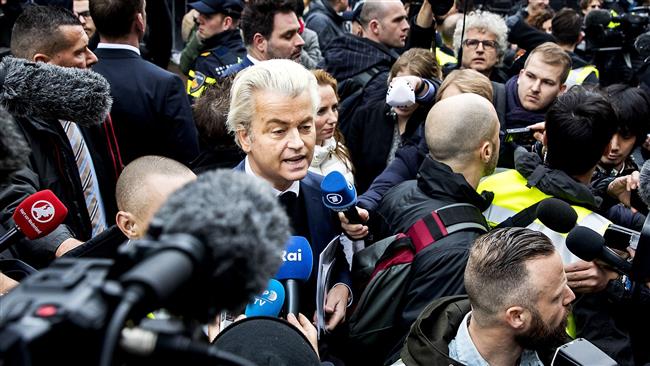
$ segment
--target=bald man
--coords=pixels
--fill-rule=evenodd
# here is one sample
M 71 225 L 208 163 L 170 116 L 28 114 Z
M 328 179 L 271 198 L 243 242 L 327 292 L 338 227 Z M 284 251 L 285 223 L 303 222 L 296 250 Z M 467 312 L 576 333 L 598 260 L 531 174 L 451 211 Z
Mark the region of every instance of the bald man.
M 116 223 L 120 230 L 131 240 L 139 239 L 145 235 L 151 220 L 156 212 L 165 201 L 169 195 L 187 183 L 196 179 L 196 175 L 184 165 L 174 160 L 165 157 L 149 155 L 138 158 L 127 165 L 119 177 L 116 188 L 116 198 L 119 211 L 116 215 Z
M 427 117 L 425 125 L 425 138 L 430 152 L 420 167 L 417 179 L 402 183 L 388 191 L 377 212 L 385 219 L 393 233 L 405 232 L 417 221 L 434 211 L 453 204 L 467 204 L 467 218 L 481 216 L 481 212 L 490 206 L 491 200 L 484 198 L 475 191 L 480 179 L 494 171 L 499 153 L 499 121 L 493 105 L 486 99 L 475 94 L 466 93 L 443 99 L 434 105 Z M 438 297 L 464 294 L 463 273 L 468 257 L 470 248 L 475 238 L 487 230 L 477 226 L 454 232 L 438 240 L 421 251 L 414 258 L 409 276 L 405 281 L 406 287 L 400 306 L 397 334 L 403 337 L 424 307 Z M 395 351 L 401 348 L 401 342 Z

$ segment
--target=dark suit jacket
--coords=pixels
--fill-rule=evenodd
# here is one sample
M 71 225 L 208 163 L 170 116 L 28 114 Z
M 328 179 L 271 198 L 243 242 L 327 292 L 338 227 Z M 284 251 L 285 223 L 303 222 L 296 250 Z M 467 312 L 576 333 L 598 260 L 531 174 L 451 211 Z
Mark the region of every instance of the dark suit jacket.
M 181 80 L 178 76 L 146 61 L 133 51 L 124 49 L 100 49 L 94 50 L 99 61 L 92 69 L 105 77 L 111 85 L 111 94 L 114 100 L 111 113 L 124 164 L 126 164 L 138 157 L 151 154 L 165 156 L 187 164 L 197 156 L 199 151 L 197 133 L 192 116 L 191 108 Z
M 314 265 L 309 282 L 315 285 L 315 279 L 317 275 L 317 269 L 320 253 L 333 238 L 340 233 L 338 220 L 330 210 L 323 205 L 322 201 L 320 185 L 323 178 L 322 176 L 312 172 L 308 172 L 306 176 L 300 182 L 300 195 L 304 200 L 307 213 L 309 230 L 311 238 L 310 243 L 312 248 Z M 335 271 L 332 278 L 335 283 L 343 283 L 351 287 L 351 278 L 348 265 L 343 254 L 342 247 L 339 254 Z M 243 160 L 234 170 L 245 172 Z M 306 305 L 313 310 L 315 304 Z M 315 286 L 312 290 L 315 295 Z M 312 294 L 311 299 L 315 298 Z

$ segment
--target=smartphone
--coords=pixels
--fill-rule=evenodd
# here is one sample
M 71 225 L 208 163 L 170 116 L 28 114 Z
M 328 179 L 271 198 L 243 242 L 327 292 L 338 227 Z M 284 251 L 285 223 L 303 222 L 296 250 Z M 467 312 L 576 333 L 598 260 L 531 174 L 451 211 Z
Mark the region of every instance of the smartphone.
M 536 141 L 534 137 L 534 131 L 529 128 L 517 128 L 513 129 L 507 129 L 506 131 L 505 142 L 511 142 L 521 146 L 529 146 L 533 145 Z
M 640 233 L 630 229 L 614 224 L 610 224 L 606 230 L 603 235 L 606 245 L 610 247 L 618 250 L 625 251 L 628 246 L 635 250 L 640 238 Z

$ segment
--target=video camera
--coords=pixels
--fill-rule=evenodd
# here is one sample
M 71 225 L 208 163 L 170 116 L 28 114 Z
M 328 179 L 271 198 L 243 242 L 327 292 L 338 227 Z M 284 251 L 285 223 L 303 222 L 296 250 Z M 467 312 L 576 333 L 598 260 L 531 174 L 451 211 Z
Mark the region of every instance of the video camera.
M 603 9 L 592 10 L 587 16 L 585 22 L 585 33 L 587 45 L 587 51 L 595 52 L 616 51 L 621 51 L 628 52 L 634 50 L 634 43 L 637 37 L 648 30 L 650 8 L 644 7 L 639 7 L 630 10 L 630 12 L 617 15 L 609 10 Z
M 168 282 L 177 282 L 184 277 L 182 266 L 177 266 L 178 260 L 170 260 L 169 256 L 186 257 L 188 266 L 195 268 L 194 260 L 200 260 L 202 247 L 196 238 L 185 234 L 173 234 L 154 239 L 135 241 L 121 246 L 117 259 L 61 258 L 45 269 L 27 278 L 15 289 L 0 299 L 0 364 L 11 365 L 81 364 L 86 365 L 103 364 L 100 359 L 109 337 L 115 343 L 120 337 L 125 320 L 132 319 L 143 331 L 175 339 L 143 358 L 136 347 L 133 353 L 115 352 L 122 364 L 169 364 L 170 355 L 202 364 L 250 365 L 250 362 L 211 347 L 200 333 L 201 324 L 205 324 L 208 317 L 213 317 L 218 310 L 211 305 L 210 297 L 187 296 L 203 285 L 202 281 L 186 281 L 178 286 L 167 287 Z M 163 307 L 179 317 L 175 319 L 148 320 L 147 314 Z M 141 294 L 141 301 L 134 301 L 125 313 L 120 314 L 120 308 L 134 288 Z M 146 264 L 154 260 L 159 271 Z M 194 273 L 193 279 L 198 279 L 206 274 Z M 159 278 L 151 283 L 145 277 Z M 110 324 L 118 324 L 112 332 Z

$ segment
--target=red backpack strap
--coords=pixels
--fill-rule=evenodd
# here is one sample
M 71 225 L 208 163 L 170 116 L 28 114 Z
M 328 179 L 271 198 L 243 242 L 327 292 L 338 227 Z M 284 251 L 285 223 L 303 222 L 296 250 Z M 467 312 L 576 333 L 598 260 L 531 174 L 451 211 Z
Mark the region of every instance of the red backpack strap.
M 430 214 L 419 220 L 412 226 L 408 230 L 406 234 L 412 241 L 415 249 L 415 253 L 419 252 L 423 249 L 437 240 L 447 235 L 448 233 L 445 226 L 436 211 L 430 212 Z
M 394 241 L 388 246 L 377 262 L 377 263 L 370 278 L 374 278 L 376 274 L 385 269 L 400 264 L 409 263 L 413 260 L 414 254 L 412 240 L 406 235 L 401 233 L 396 236 Z
M 413 243 L 415 249 L 415 253 L 419 253 L 423 249 L 438 240 L 454 232 L 464 230 L 475 230 L 483 232 L 487 232 L 489 227 L 484 217 L 478 208 L 473 205 L 462 203 L 445 206 L 434 211 L 419 220 L 407 230 L 407 235 Z

